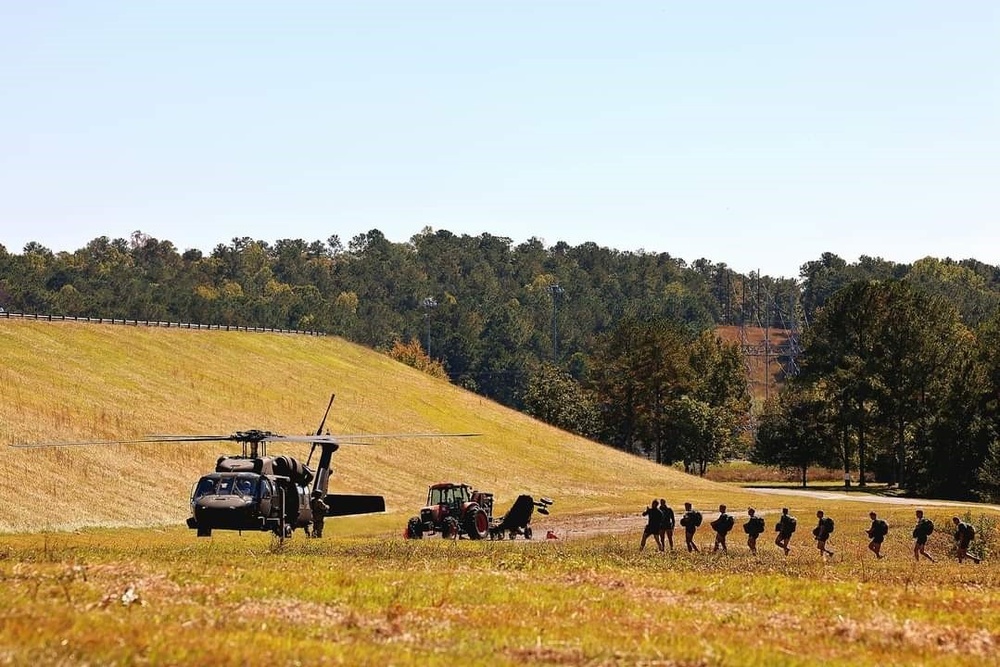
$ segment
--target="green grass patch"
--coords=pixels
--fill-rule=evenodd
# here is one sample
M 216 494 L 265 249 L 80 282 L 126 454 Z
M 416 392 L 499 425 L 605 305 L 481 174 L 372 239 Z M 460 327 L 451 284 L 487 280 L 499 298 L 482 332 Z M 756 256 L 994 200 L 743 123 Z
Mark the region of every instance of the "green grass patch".
M 83 664 L 191 663 L 211 660 L 214 665 L 315 663 L 468 664 L 572 664 L 639 663 L 749 665 L 983 664 L 993 659 L 1000 636 L 999 571 L 995 565 L 913 564 L 902 536 L 891 547 L 891 560 L 874 562 L 859 554 L 854 539 L 842 556 L 825 563 L 803 542 L 788 559 L 765 546 L 758 558 L 733 544 L 728 555 L 638 552 L 634 540 L 610 535 L 565 542 L 485 542 L 367 538 L 278 543 L 262 535 L 224 535 L 201 541 L 179 530 L 136 530 L 6 536 L 0 539 L 0 574 L 6 594 L 0 622 L 0 658 L 8 663 Z

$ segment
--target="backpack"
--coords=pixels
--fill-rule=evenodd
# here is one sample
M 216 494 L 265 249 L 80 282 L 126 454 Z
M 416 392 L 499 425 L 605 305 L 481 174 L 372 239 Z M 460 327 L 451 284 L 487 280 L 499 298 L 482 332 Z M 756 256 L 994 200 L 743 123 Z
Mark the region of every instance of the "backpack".
M 694 509 L 691 513 L 692 523 L 691 521 L 693 527 L 699 527 L 702 523 L 703 518 L 701 513 Z
M 797 526 L 797 522 L 796 518 L 790 515 L 785 515 L 785 518 L 782 519 L 785 525 L 785 529 L 790 533 L 795 533 Z
M 758 535 L 764 532 L 764 521 L 762 517 L 753 516 L 743 525 L 744 532 L 749 535 Z
M 874 528 L 875 530 L 875 535 L 883 537 L 887 535 L 889 529 L 888 525 L 885 520 L 880 519 L 875 522 Z
M 933 533 L 934 529 L 933 521 L 929 519 L 923 519 L 921 522 L 923 533 L 924 535 L 928 536 Z
M 715 527 L 718 532 L 727 533 L 734 527 L 734 519 L 732 515 L 726 514 L 722 514 L 718 519 Z
M 974 526 L 970 524 L 966 524 L 966 535 L 968 538 L 970 540 L 974 539 L 976 532 Z
M 833 519 L 825 516 L 824 520 L 824 524 L 828 535 L 833 533 L 835 525 Z

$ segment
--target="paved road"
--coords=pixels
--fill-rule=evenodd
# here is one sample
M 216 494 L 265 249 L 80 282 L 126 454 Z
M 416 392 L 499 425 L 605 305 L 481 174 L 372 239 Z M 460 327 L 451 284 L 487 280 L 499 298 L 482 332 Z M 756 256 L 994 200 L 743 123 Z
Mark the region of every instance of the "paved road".
M 749 491 L 779 495 L 802 496 L 811 497 L 824 500 L 843 500 L 867 503 L 921 506 L 949 506 L 975 508 L 985 508 L 1000 511 L 1000 505 L 996 505 L 955 501 L 912 498 L 876 495 L 864 492 L 858 493 L 785 488 L 754 488 L 745 489 Z

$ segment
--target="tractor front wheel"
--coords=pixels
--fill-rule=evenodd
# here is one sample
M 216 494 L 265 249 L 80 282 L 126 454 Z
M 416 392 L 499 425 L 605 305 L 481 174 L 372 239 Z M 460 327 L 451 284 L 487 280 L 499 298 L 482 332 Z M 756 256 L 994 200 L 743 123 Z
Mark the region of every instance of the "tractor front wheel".
M 419 518 L 415 517 L 410 519 L 407 526 L 405 535 L 407 539 L 422 539 L 423 535 L 423 527 Z

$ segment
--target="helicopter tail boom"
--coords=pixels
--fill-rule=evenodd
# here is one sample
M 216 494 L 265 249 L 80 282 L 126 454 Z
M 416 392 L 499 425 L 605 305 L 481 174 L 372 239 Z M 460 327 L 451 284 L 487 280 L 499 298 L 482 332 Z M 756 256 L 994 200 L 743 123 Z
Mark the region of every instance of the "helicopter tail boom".
M 383 496 L 375 495 L 329 494 L 325 498 L 325 503 L 329 509 L 325 514 L 330 517 L 347 516 L 382 512 L 386 510 L 385 500 Z

